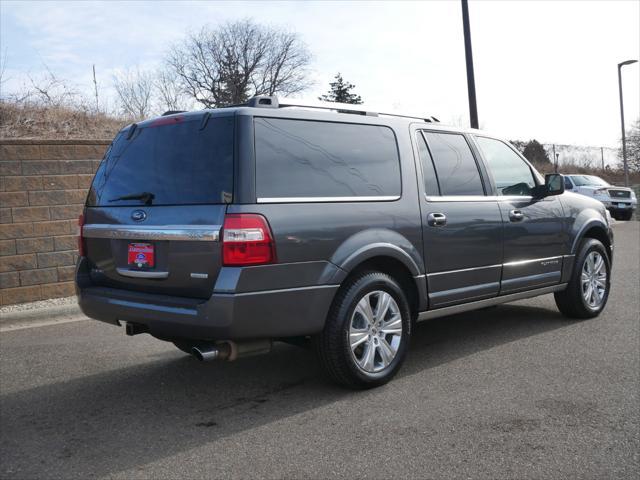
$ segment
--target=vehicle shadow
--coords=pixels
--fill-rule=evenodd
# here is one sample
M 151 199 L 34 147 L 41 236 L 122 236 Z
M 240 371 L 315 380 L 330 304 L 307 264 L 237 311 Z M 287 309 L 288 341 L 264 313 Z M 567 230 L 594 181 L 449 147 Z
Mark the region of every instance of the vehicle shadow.
M 310 351 L 286 345 L 278 345 L 270 355 L 242 359 L 232 363 L 201 363 L 192 358 L 170 351 L 158 355 L 154 361 L 147 363 L 8 394 L 1 397 L 1 419 L 0 450 L 3 478 L 48 477 L 74 478 L 102 476 L 122 472 L 225 437 L 361 395 L 375 395 L 377 392 L 354 392 L 334 386 L 323 379 Z M 433 320 L 417 325 L 409 358 L 397 380 L 486 349 L 569 325 L 557 312 L 535 307 L 512 305 Z

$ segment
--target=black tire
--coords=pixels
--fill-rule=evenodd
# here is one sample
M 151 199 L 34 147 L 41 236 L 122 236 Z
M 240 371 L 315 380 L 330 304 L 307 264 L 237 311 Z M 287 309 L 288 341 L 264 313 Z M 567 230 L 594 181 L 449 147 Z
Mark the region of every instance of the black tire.
M 313 339 L 316 354 L 323 369 L 329 378 L 338 384 L 356 389 L 365 389 L 383 385 L 393 378 L 400 368 L 406 357 L 411 333 L 411 316 L 408 300 L 397 281 L 385 273 L 369 271 L 361 273 L 346 282 L 338 292 L 331 306 L 323 332 Z M 388 293 L 394 301 L 401 319 L 402 332 L 395 337 L 389 337 L 397 346 L 395 355 L 385 368 L 374 372 L 366 372 L 357 364 L 356 355 L 352 350 L 349 338 L 351 322 L 358 303 L 371 293 L 370 299 L 383 298 L 378 292 Z M 381 353 L 382 347 L 381 340 L 374 339 L 369 335 L 369 341 L 365 343 L 363 348 L 373 348 L 373 358 L 384 364 Z M 383 335 L 379 329 L 377 336 Z M 385 339 L 385 346 L 389 345 Z M 375 341 L 375 347 L 371 342 Z
M 598 316 L 606 305 L 611 287 L 611 269 L 610 260 L 606 249 L 602 243 L 598 240 L 589 238 L 582 241 L 576 259 L 571 277 L 566 289 L 554 294 L 556 304 L 561 313 L 569 318 L 584 319 L 592 318 Z M 582 279 L 582 275 L 588 256 L 593 252 L 597 252 L 603 259 L 607 277 L 605 282 L 606 288 L 602 299 L 597 306 L 590 306 L 583 294 Z

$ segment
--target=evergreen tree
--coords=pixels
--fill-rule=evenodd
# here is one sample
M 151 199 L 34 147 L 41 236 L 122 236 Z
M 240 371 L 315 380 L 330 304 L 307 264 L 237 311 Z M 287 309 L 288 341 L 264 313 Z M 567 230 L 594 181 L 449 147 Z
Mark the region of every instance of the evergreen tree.
M 551 163 L 548 155 L 543 145 L 538 142 L 538 141 L 534 139 L 527 142 L 522 151 L 523 156 L 533 163 Z
M 520 140 L 510 140 L 510 143 L 521 153 L 523 152 L 525 147 L 527 144 L 527 142 Z
M 350 92 L 355 86 L 355 85 L 345 81 L 339 72 L 335 77 L 335 81 L 330 83 L 330 89 L 327 94 L 321 96 L 318 100 L 324 101 L 351 104 L 363 104 L 362 98 L 358 95 Z

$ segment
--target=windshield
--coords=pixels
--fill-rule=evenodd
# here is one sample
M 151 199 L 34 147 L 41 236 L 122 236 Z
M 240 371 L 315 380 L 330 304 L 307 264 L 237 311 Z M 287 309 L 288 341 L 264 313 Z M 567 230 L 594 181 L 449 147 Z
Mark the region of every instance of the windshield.
M 611 186 L 607 182 L 598 177 L 594 176 L 586 175 L 572 175 L 571 179 L 576 186 Z
M 233 117 L 227 116 L 207 119 L 198 116 L 168 117 L 162 118 L 140 127 L 133 126 L 119 133 L 99 167 L 91 187 L 87 202 L 88 206 L 185 205 L 192 204 L 212 204 L 229 203 L 232 199 L 233 171 Z

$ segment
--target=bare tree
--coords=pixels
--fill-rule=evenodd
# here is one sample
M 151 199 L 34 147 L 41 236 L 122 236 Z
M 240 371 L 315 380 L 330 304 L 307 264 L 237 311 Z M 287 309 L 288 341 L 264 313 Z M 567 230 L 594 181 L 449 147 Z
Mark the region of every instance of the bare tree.
M 6 47 L 4 51 L 0 51 L 0 98 L 4 98 L 4 94 L 2 91 L 2 85 L 9 79 L 5 76 L 7 64 L 7 50 Z
M 152 99 L 154 80 L 152 74 L 136 68 L 135 70 L 129 70 L 114 77 L 114 84 L 120 109 L 126 115 L 138 120 L 145 118 L 150 114 L 152 106 Z
M 215 29 L 204 28 L 198 33 L 189 35 L 185 41 L 172 47 L 168 54 L 166 61 L 170 71 L 180 79 L 183 90 L 191 97 L 206 107 L 216 107 L 245 102 L 251 95 L 281 93 L 286 95 L 300 92 L 308 86 L 306 69 L 310 60 L 310 55 L 306 47 L 297 34 L 255 24 L 249 20 L 226 23 Z
M 640 118 L 638 118 L 626 132 L 626 152 L 628 165 L 630 172 L 640 172 Z M 622 147 L 619 148 L 618 156 L 622 165 Z
M 97 84 L 96 73 L 95 64 L 92 65 L 93 77 L 94 90 L 95 100 L 95 109 L 96 113 L 100 111 L 99 104 L 98 83 Z
M 158 70 L 154 76 L 154 86 L 156 93 L 158 108 L 163 111 L 170 110 L 182 110 L 188 108 L 190 101 L 187 97 L 181 85 L 179 77 L 171 71 L 163 70 Z
M 30 86 L 26 87 L 22 93 L 16 95 L 15 101 L 28 102 L 37 105 L 48 107 L 75 107 L 79 108 L 83 107 L 84 100 L 79 92 L 70 82 L 59 77 L 51 71 L 45 63 L 43 73 L 37 76 L 27 75 Z

